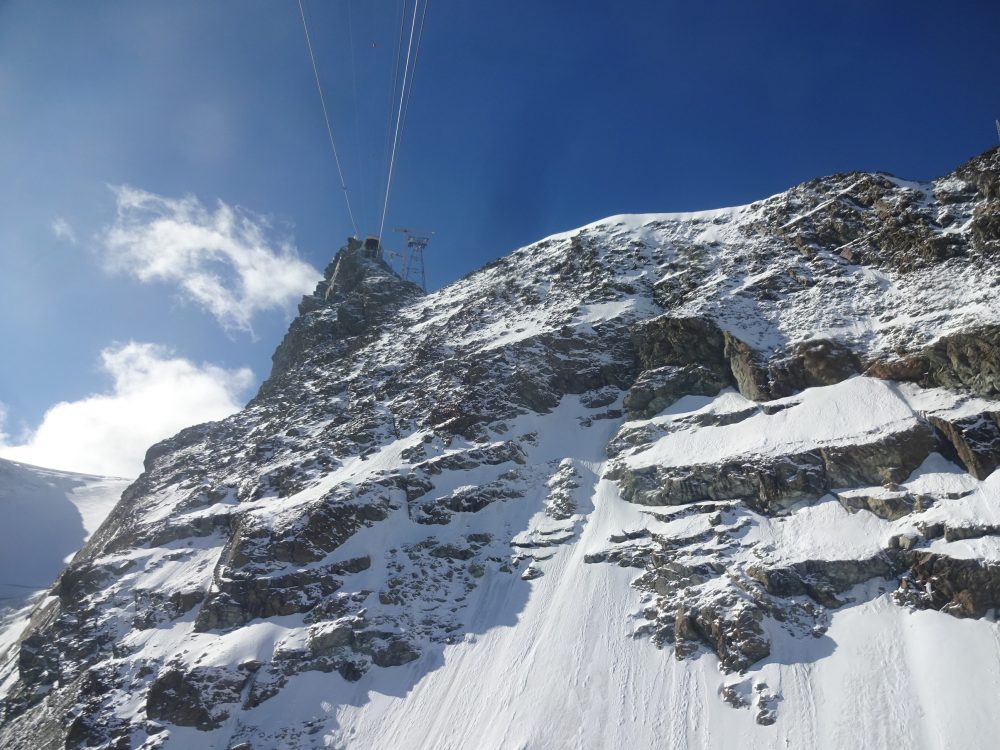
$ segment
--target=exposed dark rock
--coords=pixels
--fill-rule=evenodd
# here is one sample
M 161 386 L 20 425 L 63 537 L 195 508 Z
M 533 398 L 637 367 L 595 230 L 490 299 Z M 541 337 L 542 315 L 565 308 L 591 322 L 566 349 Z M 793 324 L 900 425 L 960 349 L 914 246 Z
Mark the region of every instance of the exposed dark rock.
M 437 497 L 410 505 L 410 517 L 418 523 L 443 525 L 449 523 L 456 513 L 475 513 L 498 501 L 504 501 L 524 497 L 524 490 L 517 471 L 505 472 L 497 481 L 478 486 L 469 485 L 458 488 L 446 497 Z
M 722 690 L 722 697 L 729 705 L 735 708 L 747 708 L 750 704 L 749 698 L 741 689 L 742 685 L 725 685 Z
M 708 643 L 718 656 L 721 664 L 727 671 L 741 671 L 770 655 L 770 645 L 761 626 L 765 612 L 750 603 L 742 602 L 729 609 L 723 610 L 716 606 L 707 606 L 679 611 L 677 615 L 676 637 L 678 641 L 702 640 Z
M 711 368 L 696 363 L 683 366 L 668 365 L 644 371 L 626 395 L 623 403 L 631 418 L 646 418 L 654 416 L 667 406 L 685 395 L 714 395 L 723 389 L 733 384 L 732 377 L 721 368 Z
M 975 188 L 978 193 L 988 200 L 1000 199 L 1000 147 L 994 147 L 967 161 L 955 170 L 955 174 Z
M 915 512 L 921 512 L 930 508 L 935 502 L 933 497 L 920 494 L 914 494 L 904 491 L 889 491 L 869 492 L 861 491 L 834 492 L 834 494 L 842 506 L 850 512 L 856 512 L 860 510 L 866 510 L 883 519 L 893 521 Z
M 384 323 L 404 304 L 424 294 L 419 287 L 400 278 L 380 260 L 370 256 L 358 239 L 349 238 L 347 246 L 338 253 L 328 266 L 314 293 L 304 298 L 299 309 L 300 313 L 272 357 L 273 363 L 271 375 L 261 388 L 258 398 L 273 393 L 284 376 L 310 358 L 310 354 L 339 341 L 344 343 L 345 351 L 355 345 L 352 340 Z
M 768 400 L 779 396 L 774 395 L 770 381 L 768 364 L 765 356 L 754 350 L 747 344 L 726 331 L 724 352 L 729 364 L 738 389 L 743 396 L 751 400 L 760 401 Z
M 943 533 L 939 533 L 938 536 L 943 536 L 945 540 L 949 542 L 970 539 L 981 538 L 985 536 L 995 536 L 1000 535 L 1000 525 L 994 524 L 980 524 L 952 525 L 948 524 L 943 526 Z
M 937 440 L 932 429 L 925 424 L 918 424 L 910 428 L 889 434 L 873 442 L 860 442 L 854 445 L 833 446 L 821 449 L 829 487 L 860 487 L 883 484 L 889 482 L 903 482 L 937 447 Z
M 190 611 L 204 600 L 205 592 L 200 590 L 182 591 L 176 591 L 168 595 L 156 590 L 136 589 L 135 593 L 135 617 L 132 624 L 136 629 L 146 629 L 177 618 Z
M 251 676 L 217 668 L 197 667 L 187 670 L 171 667 L 157 676 L 150 686 L 146 701 L 146 714 L 150 719 L 166 721 L 177 725 L 207 730 L 218 728 L 229 715 L 227 704 L 240 704 L 242 690 Z
M 757 712 L 755 716 L 755 722 L 760 725 L 765 726 L 773 725 L 777 719 L 777 705 L 781 700 L 781 696 L 770 691 L 765 683 L 757 683 L 753 688 L 755 695 Z
M 919 424 L 874 441 L 855 445 L 833 446 L 791 455 L 771 457 L 753 456 L 739 457 L 718 463 L 675 467 L 655 465 L 633 469 L 621 461 L 613 470 L 613 476 L 619 480 L 623 497 L 631 502 L 647 505 L 678 505 L 710 500 L 740 499 L 755 509 L 767 513 L 778 512 L 797 502 L 818 499 L 832 488 L 865 486 L 905 480 L 936 447 L 936 440 L 929 426 Z
M 644 371 L 670 365 L 683 367 L 694 364 L 723 373 L 728 367 L 725 352 L 725 340 L 722 332 L 716 324 L 704 318 L 681 318 L 665 315 L 636 325 L 632 331 L 633 346 Z
M 359 641 L 358 650 L 370 654 L 375 665 L 382 667 L 400 666 L 418 658 L 419 652 L 404 638 L 392 633 L 366 632 L 359 635 Z
M 1000 326 L 986 325 L 973 329 L 944 335 L 922 350 L 903 354 L 893 359 L 879 359 L 868 363 L 865 372 L 872 376 L 886 379 L 916 382 L 925 387 L 943 387 L 987 397 L 994 397 L 1000 394 Z
M 629 501 L 645 505 L 679 505 L 712 500 L 741 499 L 755 509 L 770 513 L 777 512 L 799 501 L 817 499 L 827 492 L 828 484 L 822 458 L 819 452 L 814 451 L 790 456 L 770 457 L 747 456 L 720 463 L 678 467 L 654 466 L 632 469 L 624 465 L 616 471 L 623 497 Z
M 960 390 L 966 390 L 982 396 L 1000 396 L 1000 326 L 984 326 L 976 330 L 959 332 L 943 336 L 925 352 L 928 363 L 927 384 Z
M 556 473 L 548 480 L 549 494 L 546 500 L 545 511 L 548 516 L 555 520 L 566 520 L 572 517 L 577 511 L 575 493 L 580 485 L 580 475 L 571 462 L 563 462 Z
M 307 612 L 342 587 L 341 576 L 367 569 L 371 563 L 370 558 L 362 557 L 331 565 L 272 576 L 253 576 L 235 570 L 220 574 L 197 616 L 195 627 L 200 631 L 219 629 L 225 630 L 242 625 L 254 619 Z
M 777 352 L 770 355 L 757 351 L 731 333 L 726 332 L 724 352 L 737 387 L 742 395 L 754 401 L 765 401 L 787 397 L 807 388 L 836 384 L 861 372 L 861 360 L 843 343 L 824 339 L 817 339 L 798 342 L 785 352 Z
M 860 373 L 861 363 L 857 355 L 842 343 L 825 339 L 815 339 L 796 343 L 786 360 L 777 362 L 771 369 L 771 379 L 776 385 L 771 386 L 773 391 L 788 394 L 807 388 L 833 385 Z
M 930 422 L 943 433 L 955 449 L 958 457 L 970 474 L 981 480 L 993 473 L 1000 464 L 1000 412 L 985 412 L 978 415 L 957 419 L 947 419 L 937 416 L 930 416 Z
M 901 560 L 890 558 L 890 551 L 867 559 L 823 560 L 809 560 L 779 568 L 760 566 L 751 567 L 747 571 L 748 575 L 762 584 L 768 592 L 783 597 L 806 594 L 825 607 L 835 608 L 844 604 L 834 596 L 859 584 L 877 577 L 888 578 L 894 575 L 902 565 Z
M 913 554 L 909 575 L 897 595 L 897 601 L 921 608 L 932 608 L 959 617 L 983 617 L 989 609 L 1000 607 L 1000 564 L 973 559 L 958 559 L 935 553 L 918 551 Z

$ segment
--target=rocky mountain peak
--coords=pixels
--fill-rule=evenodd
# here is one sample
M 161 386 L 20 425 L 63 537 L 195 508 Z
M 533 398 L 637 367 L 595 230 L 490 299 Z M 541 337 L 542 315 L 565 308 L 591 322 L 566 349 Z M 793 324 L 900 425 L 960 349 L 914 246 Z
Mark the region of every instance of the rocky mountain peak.
M 847 173 L 814 180 L 747 206 L 693 213 L 615 216 L 532 244 L 426 296 L 352 241 L 338 253 L 275 354 L 272 376 L 245 410 L 223 421 L 190 428 L 149 450 L 144 472 L 38 608 L 17 650 L 0 663 L 0 743 L 5 747 L 179 747 L 463 746 L 470 727 L 492 727 L 480 746 L 654 746 L 802 747 L 864 746 L 855 725 L 903 738 L 916 725 L 933 736 L 994 736 L 997 712 L 960 696 L 995 694 L 1000 662 L 962 656 L 968 642 L 995 649 L 997 627 L 988 614 L 1000 605 L 1000 238 L 993 188 L 996 149 L 942 178 L 922 184 L 883 174 Z
M 311 358 L 324 355 L 331 347 L 344 352 L 367 337 L 373 335 L 404 306 L 423 295 L 423 291 L 415 284 L 401 278 L 385 261 L 378 241 L 373 238 L 364 241 L 351 236 L 327 266 L 313 293 L 303 297 L 298 307 L 299 313 L 272 357 L 272 373 L 262 387 L 262 392 L 269 392 L 275 381 L 296 366 L 302 366 Z

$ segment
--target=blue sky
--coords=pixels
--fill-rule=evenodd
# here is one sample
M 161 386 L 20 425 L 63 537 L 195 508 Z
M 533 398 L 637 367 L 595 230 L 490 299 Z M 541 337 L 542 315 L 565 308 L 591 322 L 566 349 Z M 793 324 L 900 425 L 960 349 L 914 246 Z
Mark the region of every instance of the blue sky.
M 282 278 L 293 285 L 302 279 L 303 263 L 320 270 L 351 231 L 327 143 L 295 1 L 251 0 L 58 3 L 9 0 L 0 5 L 0 348 L 0 394 L 9 445 L 40 443 L 45 426 L 48 448 L 12 454 L 24 460 L 109 472 L 123 463 L 78 455 L 67 444 L 95 433 L 112 435 L 93 450 L 113 453 L 189 421 L 219 416 L 245 401 L 269 370 L 270 356 L 294 312 L 293 293 L 268 301 L 244 294 L 222 295 L 225 310 L 192 290 L 191 264 L 157 276 L 148 272 L 163 238 L 146 230 L 156 217 L 189 229 L 238 224 L 233 260 L 264 247 L 291 270 Z M 686 3 L 507 2 L 483 3 L 431 0 L 387 224 L 436 229 L 427 257 L 429 286 L 439 286 L 522 244 L 615 213 L 701 209 L 749 202 L 815 176 L 852 169 L 884 170 L 919 180 L 940 174 L 996 142 L 992 119 L 1000 114 L 1000 4 L 994 2 Z M 375 227 L 399 0 L 351 0 L 322 0 L 305 1 L 347 179 L 364 232 Z M 182 406 L 144 412 L 182 387 L 190 397 Z M 132 432 L 128 421 L 141 417 L 158 429 Z M 71 405 L 44 424 L 60 401 Z M 353 71 L 348 19 L 355 34 Z

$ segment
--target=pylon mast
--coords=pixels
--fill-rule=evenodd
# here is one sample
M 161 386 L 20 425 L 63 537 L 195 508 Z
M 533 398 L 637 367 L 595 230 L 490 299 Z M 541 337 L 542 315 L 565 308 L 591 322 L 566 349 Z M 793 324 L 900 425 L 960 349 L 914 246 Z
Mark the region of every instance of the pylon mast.
M 435 232 L 427 230 L 415 230 L 404 228 L 398 228 L 393 231 L 401 233 L 405 236 L 405 250 L 403 256 L 401 277 L 418 285 L 426 292 L 426 280 L 424 258 L 423 252 Z

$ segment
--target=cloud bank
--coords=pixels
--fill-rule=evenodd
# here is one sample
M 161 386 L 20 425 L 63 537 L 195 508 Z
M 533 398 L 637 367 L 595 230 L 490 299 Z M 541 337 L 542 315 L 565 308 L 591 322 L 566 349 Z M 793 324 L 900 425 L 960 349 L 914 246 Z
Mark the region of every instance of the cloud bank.
M 57 403 L 46 412 L 39 426 L 16 445 L 11 445 L 0 421 L 0 457 L 55 469 L 110 476 L 133 477 L 141 473 L 143 456 L 148 447 L 190 425 L 223 418 L 239 410 L 243 396 L 254 382 L 253 372 L 246 368 L 230 370 L 177 357 L 165 348 L 147 343 L 130 343 L 106 348 L 101 354 L 101 367 L 113 379 L 110 393 L 90 395 L 78 401 Z
M 194 196 L 172 199 L 127 186 L 112 187 L 117 203 L 117 219 L 102 235 L 104 261 L 109 270 L 126 273 L 143 282 L 162 281 L 178 285 L 184 296 L 210 312 L 226 330 L 251 331 L 253 315 L 266 310 L 286 308 L 314 286 L 321 273 L 300 259 L 290 242 L 271 239 L 272 229 L 267 219 L 218 201 L 214 210 L 207 209 Z

